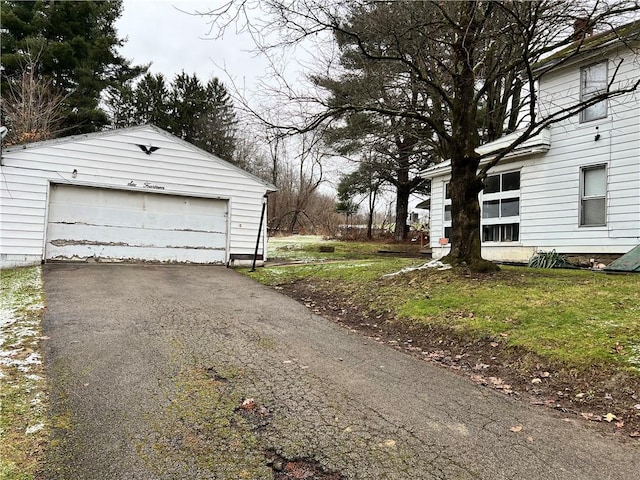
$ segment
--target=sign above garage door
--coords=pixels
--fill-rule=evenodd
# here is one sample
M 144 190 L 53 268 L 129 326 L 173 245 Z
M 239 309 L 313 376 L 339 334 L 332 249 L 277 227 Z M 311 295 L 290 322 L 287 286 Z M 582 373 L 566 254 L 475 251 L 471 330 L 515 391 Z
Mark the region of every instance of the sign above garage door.
M 92 259 L 100 261 L 138 261 L 192 263 L 225 263 L 227 259 L 227 223 L 228 201 L 224 200 L 171 195 L 152 192 L 144 192 L 59 184 L 51 186 L 46 237 L 45 260 L 66 261 Z

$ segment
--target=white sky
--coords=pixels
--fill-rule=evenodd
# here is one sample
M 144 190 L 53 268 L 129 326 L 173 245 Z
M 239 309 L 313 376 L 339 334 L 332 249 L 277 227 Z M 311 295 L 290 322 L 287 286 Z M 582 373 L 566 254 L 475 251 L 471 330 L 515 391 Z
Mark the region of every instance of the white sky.
M 239 86 L 245 84 L 249 87 L 253 87 L 257 78 L 265 72 L 267 65 L 265 61 L 248 52 L 253 45 L 248 35 L 234 35 L 232 31 L 227 32 L 223 40 L 213 40 L 207 18 L 181 12 L 207 11 L 220 2 L 219 0 L 124 0 L 123 5 L 123 13 L 116 25 L 120 38 L 129 38 L 124 47 L 120 50 L 122 55 L 132 60 L 134 64 L 144 64 L 152 62 L 150 69 L 152 73 L 162 73 L 170 80 L 183 70 L 189 74 L 196 73 L 204 83 L 214 75 L 229 86 L 229 78 L 225 69 Z
M 247 98 L 254 97 L 255 93 L 260 90 L 258 82 L 267 72 L 269 65 L 266 59 L 258 58 L 250 51 L 254 46 L 249 34 L 237 35 L 229 28 L 222 40 L 213 40 L 207 17 L 186 14 L 182 12 L 204 12 L 220 4 L 222 0 L 124 0 L 122 15 L 116 24 L 119 37 L 128 39 L 120 52 L 126 58 L 132 60 L 134 66 L 151 62 L 150 73 L 163 73 L 169 81 L 183 70 L 189 74 L 196 73 L 203 83 L 213 76 L 218 77 L 233 95 L 232 80 L 239 89 L 247 88 L 243 93 Z M 303 68 L 296 64 L 287 69 L 287 79 L 295 79 Z M 325 170 L 326 178 L 335 181 L 338 175 L 329 165 Z M 310 55 L 302 51 L 296 51 L 296 58 L 310 59 Z

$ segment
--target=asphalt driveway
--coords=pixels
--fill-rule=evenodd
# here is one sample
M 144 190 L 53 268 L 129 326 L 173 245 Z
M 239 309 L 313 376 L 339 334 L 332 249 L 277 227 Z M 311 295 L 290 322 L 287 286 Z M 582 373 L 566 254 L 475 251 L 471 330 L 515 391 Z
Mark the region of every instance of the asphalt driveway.
M 44 325 L 46 365 L 51 388 L 54 437 L 41 477 L 48 479 L 225 479 L 312 478 L 401 479 L 636 479 L 640 470 L 640 446 L 605 437 L 582 422 L 528 406 L 450 372 L 391 349 L 318 317 L 300 304 L 221 266 L 95 265 L 49 265 L 45 267 L 46 311 Z

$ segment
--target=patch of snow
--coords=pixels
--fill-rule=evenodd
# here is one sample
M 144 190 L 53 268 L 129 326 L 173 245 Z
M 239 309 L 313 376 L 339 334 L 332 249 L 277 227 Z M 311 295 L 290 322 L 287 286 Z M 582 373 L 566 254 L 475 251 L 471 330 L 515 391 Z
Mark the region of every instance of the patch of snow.
M 20 341 L 26 337 L 32 337 L 37 336 L 38 332 L 30 326 L 26 326 L 22 327 L 17 327 L 12 330 L 12 336 L 17 338 L 18 342 L 14 346 L 20 344 Z
M 0 342 L 2 337 L 2 331 L 8 326 L 16 322 L 18 320 L 14 316 L 14 310 L 4 307 L 0 307 Z
M 24 349 L 20 348 L 19 349 L 7 350 L 1 350 L 0 353 L 0 357 L 14 357 L 20 352 Z
M 33 352 L 25 359 L 25 363 L 28 364 L 40 364 L 42 363 L 41 359 L 41 355 L 35 352 Z
M 443 262 L 434 259 L 421 265 L 413 267 L 406 267 L 396 272 L 391 273 L 383 275 L 383 278 L 395 276 L 418 270 L 432 269 L 436 269 L 440 271 L 451 269 L 451 265 L 445 264 Z
M 325 268 L 336 269 L 346 269 L 355 268 L 368 267 L 374 265 L 372 262 L 363 263 L 351 262 L 349 263 L 342 263 L 330 264 L 325 267 Z
M 37 424 L 26 428 L 25 432 L 27 435 L 32 434 L 44 428 L 44 424 L 43 423 L 39 423 Z

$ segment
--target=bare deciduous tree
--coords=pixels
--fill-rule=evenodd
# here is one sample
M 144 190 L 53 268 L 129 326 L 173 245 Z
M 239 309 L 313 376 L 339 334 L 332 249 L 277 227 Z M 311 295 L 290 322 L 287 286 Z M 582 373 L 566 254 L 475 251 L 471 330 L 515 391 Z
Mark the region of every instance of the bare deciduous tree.
M 535 0 L 526 2 L 473 0 L 452 2 L 333 2 L 266 0 L 260 2 L 232 1 L 211 12 L 213 24 L 221 35 L 231 24 L 252 34 L 260 51 L 267 54 L 318 39 L 325 41 L 330 34 L 342 48 L 357 52 L 357 58 L 390 66 L 419 84 L 425 99 L 420 109 L 384 102 L 384 98 L 372 96 L 349 97 L 349 101 L 331 102 L 328 95 L 308 90 L 297 93 L 287 84 L 280 83 L 280 100 L 284 108 L 294 102 L 308 106 L 309 115 L 301 122 L 277 123 L 264 116 L 264 120 L 291 132 L 305 132 L 321 127 L 350 112 L 367 112 L 394 118 L 415 119 L 426 124 L 437 138 L 451 163 L 452 230 L 449 263 L 464 263 L 477 272 L 496 270 L 496 266 L 482 259 L 481 251 L 479 194 L 490 169 L 514 149 L 552 124 L 565 120 L 604 100 L 636 90 L 640 84 L 640 77 L 620 82 L 615 67 L 606 89 L 588 98 L 580 98 L 556 108 L 537 110 L 539 79 L 581 56 L 598 50 L 604 40 L 616 39 L 622 34 L 612 27 L 625 21 L 625 16 L 640 9 L 638 0 Z M 481 165 L 482 155 L 476 151 L 478 146 L 512 130 L 517 131 L 509 144 L 491 153 L 491 159 Z M 355 73 L 330 57 L 325 64 L 325 75 L 339 77 Z M 258 6 L 264 12 L 256 22 L 248 10 Z M 638 22 L 622 31 L 638 35 Z M 590 41 L 586 33 L 599 33 L 598 41 Z M 544 60 L 555 53 L 554 62 Z
M 279 191 L 273 195 L 270 211 L 271 226 L 274 231 L 280 231 L 285 229 L 292 234 L 302 223 L 315 228 L 313 217 L 309 215 L 309 207 L 323 181 L 323 167 L 322 162 L 325 155 L 321 135 L 318 131 L 312 131 L 293 139 L 278 138 L 274 152 L 279 156 L 273 156 L 275 166 L 278 174 L 274 173 L 274 182 Z
M 8 80 L 8 90 L 1 100 L 2 117 L 10 131 L 5 143 L 10 144 L 20 144 L 49 139 L 58 135 L 64 118 L 62 104 L 64 100 L 64 96 L 56 92 L 50 81 L 38 74 L 37 57 L 24 64 L 19 75 Z

